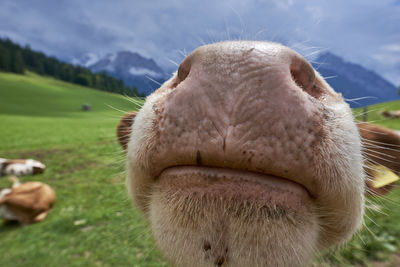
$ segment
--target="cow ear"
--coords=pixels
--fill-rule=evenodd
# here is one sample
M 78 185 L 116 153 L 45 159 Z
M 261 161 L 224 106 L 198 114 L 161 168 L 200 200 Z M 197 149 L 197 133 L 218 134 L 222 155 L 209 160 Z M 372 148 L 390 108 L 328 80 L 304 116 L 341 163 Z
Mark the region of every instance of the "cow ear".
M 126 151 L 129 141 L 131 133 L 131 127 L 133 123 L 136 116 L 137 112 L 133 111 L 133 112 L 126 113 L 121 119 L 117 127 L 117 134 L 118 140 L 124 151 Z

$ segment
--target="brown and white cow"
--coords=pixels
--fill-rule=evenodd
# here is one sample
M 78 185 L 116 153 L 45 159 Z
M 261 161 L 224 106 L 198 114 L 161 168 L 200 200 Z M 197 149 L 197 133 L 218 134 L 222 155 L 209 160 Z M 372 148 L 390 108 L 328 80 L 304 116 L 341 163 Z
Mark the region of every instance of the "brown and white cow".
M 387 118 L 400 118 L 400 111 L 384 111 L 380 113 L 382 114 L 380 115 L 382 115 Z
M 398 175 L 400 174 L 400 135 L 395 131 L 385 127 L 368 123 L 358 123 L 357 125 L 363 141 L 364 154 L 366 161 L 366 172 L 371 179 L 374 179 L 374 167 L 370 165 L 383 165 Z M 380 188 L 374 188 L 371 181 L 367 182 L 369 193 L 373 195 L 383 195 L 392 190 L 397 183 L 392 183 Z
M 0 158 L 0 176 L 11 175 L 19 176 L 40 174 L 44 172 L 46 167 L 44 164 L 36 160 L 30 159 L 8 159 Z
M 346 242 L 361 225 L 364 206 L 364 179 L 362 146 L 358 130 L 349 107 L 340 95 L 335 92 L 302 56 L 285 46 L 272 42 L 232 41 L 202 46 L 186 57 L 175 75 L 149 96 L 139 112 L 125 117 L 124 121 L 132 121 L 129 139 L 123 137 L 128 133 L 119 131 L 119 139 L 127 153 L 127 181 L 129 192 L 135 204 L 147 217 L 158 246 L 171 263 L 178 266 L 305 266 L 317 253 Z
M 22 224 L 29 224 L 41 221 L 46 217 L 50 209 L 53 205 L 55 201 L 55 191 L 48 185 L 37 181 L 33 182 L 20 183 L 16 177 L 10 177 L 13 181 L 13 187 L 0 190 L 0 217 L 7 221 L 17 221 Z

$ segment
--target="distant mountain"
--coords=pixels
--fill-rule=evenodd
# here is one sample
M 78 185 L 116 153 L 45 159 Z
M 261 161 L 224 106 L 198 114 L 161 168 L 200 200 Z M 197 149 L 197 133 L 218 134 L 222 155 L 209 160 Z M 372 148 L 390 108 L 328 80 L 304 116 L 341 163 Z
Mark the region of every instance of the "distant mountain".
M 365 97 L 369 98 L 352 101 L 347 101 L 351 107 L 359 107 L 387 101 L 396 100 L 400 98 L 397 92 L 397 88 L 392 84 L 374 72 L 367 69 L 357 64 L 347 62 L 338 56 L 328 52 L 326 53 L 320 54 L 313 65 L 317 70 L 336 91 L 342 93 L 345 99 L 353 99 Z
M 75 65 L 79 65 L 81 66 L 88 67 L 92 65 L 98 61 L 100 60 L 99 56 L 93 53 L 87 53 L 82 57 L 78 59 L 79 58 L 73 58 L 70 62 Z
M 122 79 L 126 85 L 137 87 L 139 92 L 146 93 L 144 94 L 148 95 L 160 86 L 156 83 L 162 83 L 169 78 L 163 70 L 157 65 L 153 59 L 149 59 L 142 56 L 140 54 L 127 51 L 122 51 L 117 53 L 109 54 L 105 57 L 87 66 L 94 72 L 100 72 L 104 71 L 115 78 Z M 88 63 L 94 57 L 88 57 Z
M 351 107 L 360 107 L 387 101 L 400 99 L 397 93 L 397 88 L 392 84 L 376 73 L 357 64 L 351 63 L 332 53 L 327 52 L 319 55 L 314 61 L 313 65 L 323 77 L 327 78 L 327 82 L 338 92 L 342 93 L 345 98 Z M 157 65 L 153 59 L 146 58 L 137 53 L 126 51 L 121 52 L 110 54 L 99 60 L 95 54 L 88 54 L 78 62 L 79 64 L 88 67 L 94 72 L 100 72 L 104 71 L 115 78 L 122 79 L 126 85 L 137 87 L 139 91 L 148 95 L 160 86 L 156 83 L 162 83 L 170 77 Z M 368 97 L 363 100 L 358 98 Z M 359 100 L 350 101 L 354 98 Z

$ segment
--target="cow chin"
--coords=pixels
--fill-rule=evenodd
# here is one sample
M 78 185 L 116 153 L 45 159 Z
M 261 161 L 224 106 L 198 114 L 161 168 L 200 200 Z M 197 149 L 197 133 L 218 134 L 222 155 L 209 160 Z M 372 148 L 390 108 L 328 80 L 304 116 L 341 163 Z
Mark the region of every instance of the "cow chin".
M 319 229 L 316 217 L 312 210 L 303 210 L 297 211 L 265 206 L 261 207 L 251 202 L 235 201 L 211 195 L 193 194 L 186 192 L 169 191 L 159 187 L 153 194 L 150 201 L 149 219 L 157 244 L 167 258 L 176 266 L 305 266 L 314 253 L 317 246 Z M 294 244 L 304 244 L 299 246 Z

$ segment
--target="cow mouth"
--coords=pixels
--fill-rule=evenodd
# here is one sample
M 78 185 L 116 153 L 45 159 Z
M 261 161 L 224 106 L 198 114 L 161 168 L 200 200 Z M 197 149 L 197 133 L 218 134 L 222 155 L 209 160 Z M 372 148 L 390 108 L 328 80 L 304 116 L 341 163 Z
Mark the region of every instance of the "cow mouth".
M 268 206 L 279 207 L 285 209 L 300 210 L 306 207 L 308 202 L 314 197 L 306 187 L 289 179 L 272 175 L 243 170 L 220 167 L 196 166 L 175 166 L 164 169 L 158 177 L 158 181 L 162 190 L 168 191 L 172 194 L 176 195 L 189 196 L 192 198 L 204 198 L 225 199 L 231 201 L 237 201 L 255 204 L 258 206 Z

